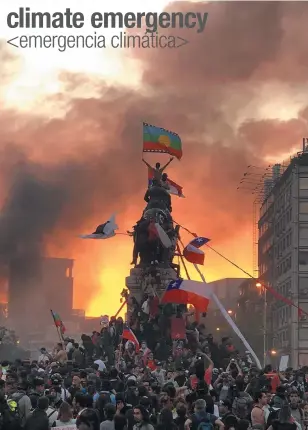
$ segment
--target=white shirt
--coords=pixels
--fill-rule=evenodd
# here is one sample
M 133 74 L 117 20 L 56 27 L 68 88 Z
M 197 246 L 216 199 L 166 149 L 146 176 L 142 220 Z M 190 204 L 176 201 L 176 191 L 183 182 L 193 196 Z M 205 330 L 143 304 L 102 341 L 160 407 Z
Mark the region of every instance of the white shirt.
M 66 353 L 68 353 L 73 349 L 73 345 L 72 342 L 69 342 L 66 346 Z
M 213 415 L 218 418 L 220 418 L 219 410 L 218 405 L 214 404 L 214 413 Z
M 49 407 L 46 412 L 49 421 L 49 425 L 52 426 L 55 421 L 57 420 L 58 416 L 58 411 L 56 409 Z
M 62 401 L 65 401 L 71 397 L 71 394 L 66 389 L 62 387 L 61 390 L 61 397 Z
M 142 304 L 141 308 L 142 312 L 146 313 L 144 314 L 148 314 L 150 313 L 150 309 L 148 301 L 147 300 Z
M 94 363 L 95 365 L 96 363 L 99 367 L 98 370 L 100 371 L 104 371 L 106 369 L 106 365 L 105 364 L 102 360 L 98 359 L 99 360 L 95 360 Z
M 38 359 L 38 363 L 43 363 L 45 365 L 48 361 L 49 363 L 50 359 L 47 354 L 41 354 Z

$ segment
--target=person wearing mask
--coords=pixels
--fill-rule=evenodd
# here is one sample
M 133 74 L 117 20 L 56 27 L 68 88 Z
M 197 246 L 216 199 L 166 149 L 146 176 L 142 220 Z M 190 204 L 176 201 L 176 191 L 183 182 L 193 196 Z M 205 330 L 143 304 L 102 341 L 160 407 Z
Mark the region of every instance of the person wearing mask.
M 257 425 L 265 426 L 265 414 L 264 407 L 266 406 L 267 402 L 267 394 L 264 392 L 257 392 L 255 396 L 255 403 L 252 409 L 251 414 L 251 420 L 252 426 Z
M 47 411 L 49 405 L 49 401 L 47 397 L 39 397 L 37 407 L 33 412 L 26 420 L 25 427 L 24 425 L 25 430 L 49 430 L 50 426 L 49 427 L 49 422 L 46 411 Z
M 63 402 L 60 406 L 57 420 L 53 423 L 53 427 L 66 427 L 74 425 L 76 421 L 73 417 L 72 409 L 70 405 L 66 402 Z

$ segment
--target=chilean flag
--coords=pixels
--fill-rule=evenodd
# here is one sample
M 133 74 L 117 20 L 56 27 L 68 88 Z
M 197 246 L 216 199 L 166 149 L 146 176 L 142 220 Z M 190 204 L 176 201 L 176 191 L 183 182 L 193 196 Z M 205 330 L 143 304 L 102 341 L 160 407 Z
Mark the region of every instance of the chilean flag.
M 200 248 L 201 247 L 210 241 L 210 239 L 203 237 L 197 237 L 191 241 L 190 244 L 191 245 L 196 248 Z
M 168 178 L 167 178 L 166 182 L 169 186 L 169 188 L 168 192 L 173 195 L 184 198 L 186 196 L 184 196 L 182 191 L 183 189 L 183 187 L 182 187 L 173 181 Z M 149 188 L 152 184 L 153 176 L 153 170 L 149 168 L 148 171 L 148 184 Z
M 183 255 L 187 261 L 191 263 L 200 265 L 204 265 L 204 262 L 205 256 L 203 251 L 190 244 L 189 244 L 184 248 L 183 253 Z
M 139 352 L 140 348 L 139 343 L 133 331 L 126 325 L 124 325 L 123 329 L 122 338 L 132 342 L 135 346 L 136 352 Z
M 192 304 L 195 308 L 197 310 L 203 313 L 207 312 L 208 305 L 211 297 L 212 291 L 208 285 L 203 282 L 200 282 L 189 280 L 178 279 L 170 282 L 161 300 L 161 303 Z

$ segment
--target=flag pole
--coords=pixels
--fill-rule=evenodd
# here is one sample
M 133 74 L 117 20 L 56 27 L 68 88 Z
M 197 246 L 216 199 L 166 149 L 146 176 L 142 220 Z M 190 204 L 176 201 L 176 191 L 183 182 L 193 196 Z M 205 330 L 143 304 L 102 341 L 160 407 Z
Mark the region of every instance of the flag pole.
M 63 348 L 64 348 L 64 340 L 63 335 L 60 331 L 58 326 L 56 324 L 53 312 L 50 308 L 50 310 L 52 317 L 55 326 L 59 337 L 60 342 Z
M 277 298 L 275 299 L 282 301 L 287 304 L 296 308 L 301 316 L 303 314 L 308 316 L 308 310 L 307 312 L 290 300 L 278 293 L 269 286 L 264 284 L 262 284 L 265 290 L 275 297 Z M 205 246 L 206 246 L 226 261 L 228 262 L 250 278 L 256 281 L 259 279 L 252 275 L 234 262 L 206 243 Z M 196 233 L 193 233 L 188 229 L 182 226 L 175 221 L 174 222 L 194 237 L 197 237 Z
M 115 313 L 115 318 L 117 318 L 119 314 L 127 303 L 127 300 L 125 300 L 121 305 L 116 314 Z
M 191 280 L 186 264 L 184 259 L 180 248 L 177 242 L 177 249 L 179 256 L 180 259 L 184 268 L 186 275 L 188 280 Z M 195 316 L 196 322 L 198 322 L 199 324 L 200 316 L 200 312 L 195 308 Z M 180 238 L 179 237 L 179 242 L 180 242 L 183 248 L 184 248 L 183 244 Z
M 244 345 L 251 354 L 255 361 L 259 369 L 263 369 L 262 368 L 261 364 L 256 354 L 239 329 L 220 301 L 214 292 L 213 293 L 212 291 L 211 296 L 213 300 L 222 314 L 236 334 L 240 338 Z M 199 267 L 195 264 L 193 264 L 201 279 L 203 283 L 206 283 L 203 273 L 200 271 Z

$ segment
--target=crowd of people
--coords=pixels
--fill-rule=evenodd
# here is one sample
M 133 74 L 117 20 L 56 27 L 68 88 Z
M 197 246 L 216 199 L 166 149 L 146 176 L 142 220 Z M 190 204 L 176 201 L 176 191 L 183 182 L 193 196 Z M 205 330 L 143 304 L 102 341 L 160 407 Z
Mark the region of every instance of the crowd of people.
M 246 430 L 250 428 L 258 430 L 305 430 L 308 425 L 308 384 L 306 380 L 306 368 L 296 372 L 290 368 L 283 372 L 274 372 L 269 366 L 261 371 L 256 368 L 249 357 L 243 357 L 234 349 L 231 338 L 223 338 L 218 346 L 210 334 L 206 334 L 205 325 L 186 321 L 185 336 L 181 338 L 172 337 L 168 320 L 168 309 L 158 317 L 154 315 L 150 305 L 152 299 L 146 298 L 139 310 L 133 299 L 129 303 L 129 318 L 138 342 L 124 339 L 123 320 L 113 318 L 101 328 L 100 332 L 94 331 L 91 336 L 83 334 L 80 341 L 68 338 L 57 344 L 53 352 L 42 348 L 37 361 L 2 362 L 0 374 L 0 430 L 48 430 L 52 428 L 90 430 L 212 430 L 216 427 L 222 430 Z M 186 318 L 182 309 L 177 318 Z

